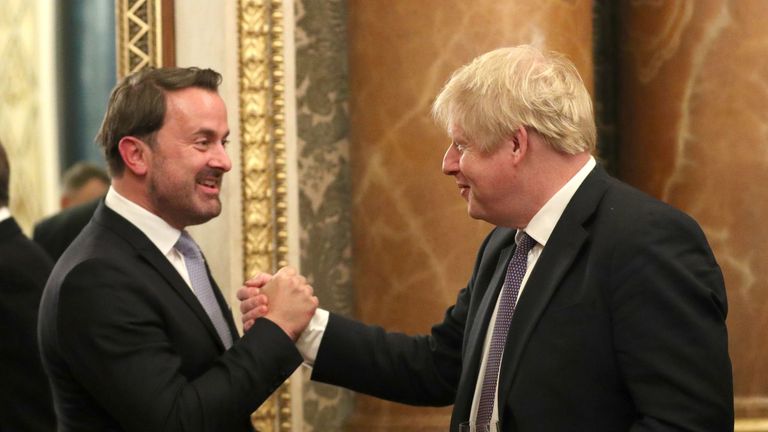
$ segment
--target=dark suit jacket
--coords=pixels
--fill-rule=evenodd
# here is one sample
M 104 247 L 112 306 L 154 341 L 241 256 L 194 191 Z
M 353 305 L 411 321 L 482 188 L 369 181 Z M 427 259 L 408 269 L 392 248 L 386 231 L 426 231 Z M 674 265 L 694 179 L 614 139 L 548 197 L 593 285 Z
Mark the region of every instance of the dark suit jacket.
M 51 378 L 60 431 L 250 431 L 249 416 L 303 361 L 289 337 L 274 323 L 262 318 L 226 352 L 208 316 L 188 286 L 166 258 L 141 231 L 102 203 L 90 222 L 57 263 L 45 289 L 41 306 L 39 330 L 44 364 Z M 215 283 L 211 281 L 235 340 L 237 336 L 231 314 Z
M 103 198 L 95 200 L 65 209 L 37 223 L 34 228 L 33 235 L 33 240 L 43 248 L 55 262 L 59 258 L 90 220 L 97 207 Z
M 13 217 L 0 222 L 0 431 L 54 431 L 55 421 L 49 384 L 41 363 L 37 342 L 37 313 L 43 288 L 53 265 L 50 259 L 43 250 L 24 235 Z
M 527 282 L 513 318 L 502 361 L 499 388 L 499 408 L 502 430 L 524 432 L 588 431 L 593 432 L 648 431 L 733 431 L 732 373 L 728 354 L 726 324 L 726 295 L 721 272 L 699 226 L 688 216 L 609 177 L 598 167 L 585 180 L 564 211 Z M 451 432 L 469 418 L 486 330 L 513 250 L 515 229 L 495 228 L 482 245 L 470 281 L 429 336 L 414 337 L 392 334 L 332 314 L 314 366 L 313 378 L 391 400 L 413 404 L 436 405 L 454 404 Z

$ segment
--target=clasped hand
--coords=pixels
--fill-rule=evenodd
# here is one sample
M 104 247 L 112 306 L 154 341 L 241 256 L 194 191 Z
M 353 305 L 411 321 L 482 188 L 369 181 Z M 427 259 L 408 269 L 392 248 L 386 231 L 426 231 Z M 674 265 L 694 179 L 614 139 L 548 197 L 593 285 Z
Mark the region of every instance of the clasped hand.
M 318 299 L 313 294 L 313 288 L 293 267 L 283 267 L 276 274 L 261 273 L 244 282 L 243 286 L 237 291 L 237 297 L 240 302 L 240 308 L 244 330 L 249 330 L 253 325 L 256 319 L 267 318 L 283 329 L 290 338 L 295 341 L 304 330 L 313 316 L 318 305 Z

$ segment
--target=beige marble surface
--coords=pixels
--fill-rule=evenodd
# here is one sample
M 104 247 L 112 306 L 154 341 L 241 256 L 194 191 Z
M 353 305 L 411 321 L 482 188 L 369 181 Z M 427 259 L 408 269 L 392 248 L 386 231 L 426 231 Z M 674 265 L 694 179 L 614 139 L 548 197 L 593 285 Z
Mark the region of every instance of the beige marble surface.
M 424 333 L 442 317 L 468 279 L 478 246 L 490 228 L 486 223 L 470 220 L 453 180 L 440 173 L 441 158 L 449 142 L 444 131 L 435 126 L 430 117 L 430 107 L 433 99 L 452 71 L 480 54 L 498 47 L 528 43 L 565 52 L 574 59 L 585 78 L 591 82 L 591 2 L 553 1 L 494 1 L 399 0 L 393 1 L 351 0 L 349 4 L 351 159 L 353 203 L 353 274 L 358 318 L 393 330 Z M 451 410 L 414 409 L 359 396 L 349 430 L 382 431 L 445 430 Z
M 625 5 L 622 15 L 626 23 L 622 43 L 625 75 L 622 81 L 622 147 L 620 151 L 620 170 L 626 180 L 691 214 L 702 225 L 723 270 L 729 297 L 729 332 L 737 415 L 742 418 L 768 417 L 768 377 L 765 373 L 768 357 L 765 342 L 768 338 L 767 314 L 768 292 L 765 275 L 768 261 L 768 233 L 762 225 L 768 208 L 763 189 L 768 177 L 768 56 L 768 31 L 764 19 L 768 14 L 768 2 L 760 0 L 713 1 L 639 2 Z
M 6 149 L 11 167 L 10 192 L 10 207 L 12 213 L 27 234 L 31 235 L 32 226 L 35 222 L 58 209 L 58 158 L 55 125 L 55 108 L 56 104 L 52 65 L 54 56 L 50 26 L 53 22 L 52 11 L 35 1 L 6 0 L 0 3 L 0 52 L 4 56 L 0 60 L 0 140 Z

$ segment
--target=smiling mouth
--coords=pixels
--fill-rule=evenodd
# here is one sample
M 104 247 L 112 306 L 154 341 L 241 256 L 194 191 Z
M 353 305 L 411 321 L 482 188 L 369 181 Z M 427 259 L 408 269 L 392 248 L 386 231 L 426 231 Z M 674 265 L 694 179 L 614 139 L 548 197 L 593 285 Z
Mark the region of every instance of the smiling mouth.
M 219 179 L 207 179 L 203 179 L 197 183 L 209 192 L 214 193 L 218 193 L 220 189 L 220 185 L 221 183 Z
M 223 172 L 212 169 L 200 171 L 196 177 L 196 183 L 201 186 L 205 193 L 212 194 L 219 194 L 223 177 Z

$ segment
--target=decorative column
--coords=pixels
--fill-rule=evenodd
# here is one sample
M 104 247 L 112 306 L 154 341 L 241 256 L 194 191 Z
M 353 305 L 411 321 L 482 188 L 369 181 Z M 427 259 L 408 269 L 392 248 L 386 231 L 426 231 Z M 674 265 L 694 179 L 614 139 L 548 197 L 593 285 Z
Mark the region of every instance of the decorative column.
M 349 0 L 350 129 L 352 193 L 353 271 L 357 318 L 398 332 L 425 333 L 439 320 L 469 278 L 476 250 L 491 226 L 470 219 L 453 181 L 440 172 L 442 156 L 449 143 L 445 132 L 433 124 L 430 115 L 431 102 L 454 70 L 477 56 L 498 47 L 529 43 L 566 53 L 574 60 L 588 83 L 592 78 L 592 5 L 590 1 L 576 2 L 531 0 L 506 2 L 492 0 L 460 1 L 434 0 Z M 356 408 L 346 428 L 351 431 L 446 431 L 451 409 L 414 408 L 356 395 Z
M 768 210 L 763 186 L 768 180 L 768 87 L 765 82 L 768 71 L 768 59 L 765 55 L 768 31 L 763 18 L 768 15 L 768 3 L 761 0 L 721 1 L 687 1 L 670 2 L 622 2 L 622 61 L 619 170 L 624 179 L 692 215 L 702 226 L 722 267 L 728 292 L 730 353 L 733 363 L 737 431 L 768 431 L 768 353 L 765 342 L 768 337 L 768 285 L 765 276 L 768 265 L 768 232 L 764 227 L 764 216 Z

